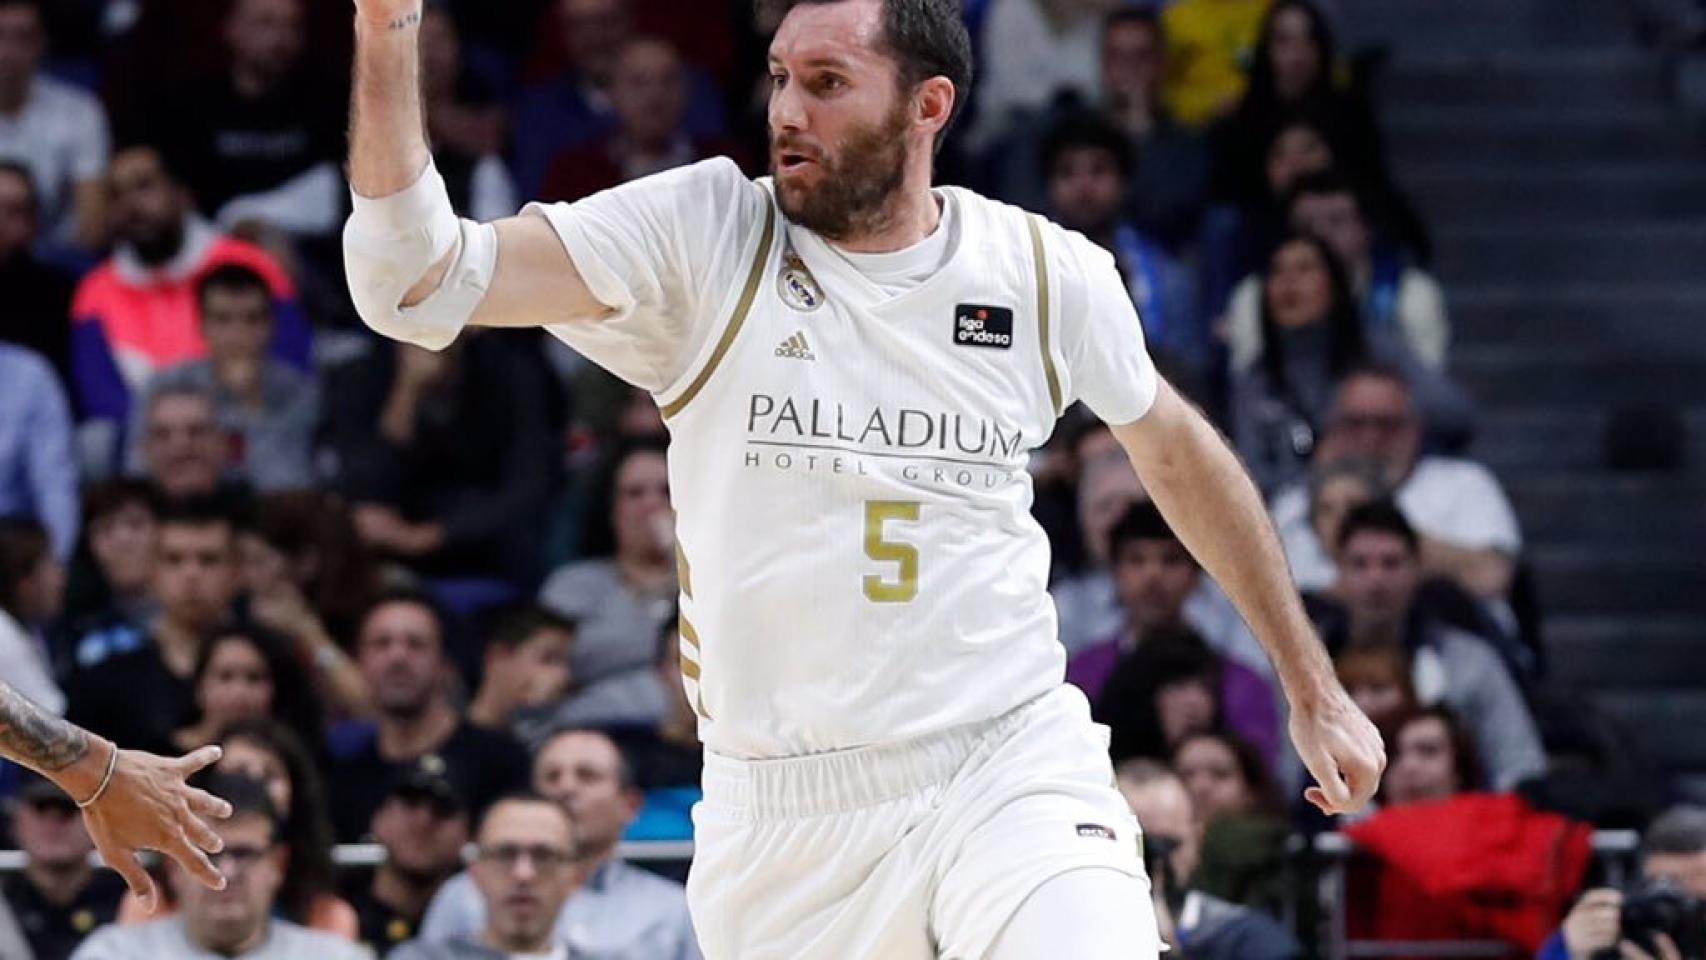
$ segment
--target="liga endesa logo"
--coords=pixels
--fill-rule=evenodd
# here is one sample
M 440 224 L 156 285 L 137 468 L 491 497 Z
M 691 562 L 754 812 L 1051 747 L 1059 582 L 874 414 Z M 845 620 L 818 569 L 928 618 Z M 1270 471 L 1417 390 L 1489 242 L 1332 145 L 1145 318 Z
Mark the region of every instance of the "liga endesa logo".
M 1013 313 L 1009 308 L 971 304 L 962 304 L 955 307 L 954 341 L 957 345 L 1009 349 L 1012 344 Z

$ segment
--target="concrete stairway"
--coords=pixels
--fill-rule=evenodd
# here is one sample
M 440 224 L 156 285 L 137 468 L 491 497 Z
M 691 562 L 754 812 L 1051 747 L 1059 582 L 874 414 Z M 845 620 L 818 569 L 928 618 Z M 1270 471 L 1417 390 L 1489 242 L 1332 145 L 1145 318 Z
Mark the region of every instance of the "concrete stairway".
M 1390 41 L 1394 53 L 1381 82 L 1382 113 L 1399 179 L 1434 226 L 1438 261 L 1455 328 L 1453 370 L 1482 406 L 1475 455 L 1501 474 L 1521 515 L 1545 614 L 1553 682 L 1586 690 L 1630 728 L 1682 790 L 1706 800 L 1706 147 L 1669 102 L 1669 75 L 1662 58 L 1625 44 L 1611 4 L 1466 0 L 1382 0 L 1346 13 L 1353 40 Z M 1604 465 L 1604 427 L 1612 411 L 1635 405 L 1666 405 L 1686 412 L 1688 465 L 1678 472 L 1613 472 Z

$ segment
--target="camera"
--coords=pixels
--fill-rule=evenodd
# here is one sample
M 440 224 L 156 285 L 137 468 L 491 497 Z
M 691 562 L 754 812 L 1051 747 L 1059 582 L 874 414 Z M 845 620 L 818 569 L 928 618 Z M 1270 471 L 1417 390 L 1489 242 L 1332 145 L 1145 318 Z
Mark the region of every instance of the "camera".
M 1692 895 L 1673 882 L 1665 879 L 1645 881 L 1625 896 L 1620 917 L 1621 937 L 1653 956 L 1659 956 L 1655 942 L 1657 934 L 1665 934 L 1673 941 L 1684 960 L 1706 960 L 1706 901 Z M 1593 960 L 1616 960 L 1620 955 L 1616 948 L 1595 953 Z

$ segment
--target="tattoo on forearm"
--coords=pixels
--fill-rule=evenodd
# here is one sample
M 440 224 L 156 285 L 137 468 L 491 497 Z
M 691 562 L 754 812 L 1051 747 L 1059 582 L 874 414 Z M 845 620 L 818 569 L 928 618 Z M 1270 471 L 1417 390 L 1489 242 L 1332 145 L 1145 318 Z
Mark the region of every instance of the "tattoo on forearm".
M 43 771 L 56 771 L 66 767 L 83 757 L 88 752 L 88 736 L 84 731 L 69 722 L 45 712 L 4 683 L 0 683 L 0 755 Z
M 417 25 L 421 22 L 422 16 L 420 12 L 416 11 L 401 15 L 390 22 L 389 27 L 392 30 L 402 30 Z

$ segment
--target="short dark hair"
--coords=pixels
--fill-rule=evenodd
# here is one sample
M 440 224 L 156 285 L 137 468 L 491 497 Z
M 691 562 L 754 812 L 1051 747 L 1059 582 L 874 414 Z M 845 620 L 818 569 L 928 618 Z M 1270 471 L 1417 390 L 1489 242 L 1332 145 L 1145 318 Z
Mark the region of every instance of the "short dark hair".
M 507 805 L 542 805 L 558 811 L 570 826 L 571 845 L 575 845 L 573 821 L 565 807 L 561 804 L 531 790 L 519 790 L 502 794 L 486 806 L 480 815 L 474 831 L 475 837 L 482 833 L 487 822 L 500 807 Z
M 413 587 L 399 586 L 385 589 L 366 606 L 356 622 L 357 642 L 368 622 L 379 610 L 392 605 L 414 606 L 427 612 L 438 633 L 441 650 L 445 650 L 449 640 L 449 617 L 444 607 L 430 592 Z
M 161 502 L 157 517 L 157 524 L 162 529 L 169 526 L 193 527 L 224 526 L 235 535 L 240 522 L 225 499 L 211 495 L 173 498 Z
M 250 267 L 235 263 L 227 263 L 214 268 L 201 277 L 196 285 L 197 305 L 204 308 L 210 294 L 216 291 L 230 293 L 257 293 L 271 302 L 271 287 L 262 275 Z
M 264 783 L 249 775 L 221 769 L 209 769 L 197 775 L 192 782 L 195 786 L 228 802 L 231 807 L 230 819 L 245 815 L 259 815 L 269 823 L 272 842 L 280 842 L 282 829 L 282 815 L 273 803 Z
M 618 760 L 617 778 L 619 787 L 626 791 L 640 788 L 637 771 L 623 737 L 613 730 L 596 727 L 565 724 L 550 729 L 548 733 L 538 741 L 538 747 L 533 751 L 532 759 L 534 763 L 550 744 L 563 737 L 573 735 L 588 735 L 605 739 L 613 748 Z
M 23 516 L 0 516 L 0 610 L 16 613 L 19 583 L 32 572 L 43 559 L 50 555 L 51 543 L 47 531 L 37 519 Z
M 1411 554 L 1418 554 L 1420 549 L 1419 538 L 1415 530 L 1396 503 L 1390 500 L 1377 500 L 1353 508 L 1342 522 L 1338 545 L 1342 551 L 1356 534 L 1368 532 L 1381 533 L 1396 537 L 1402 540 Z
M 936 140 L 938 147 L 969 102 L 974 72 L 971 39 L 957 0 L 882 0 L 883 51 L 896 61 L 901 89 L 909 91 L 933 76 L 945 76 L 954 86 L 955 100 L 948 122 L 939 133 Z M 778 23 L 794 8 L 801 5 L 821 5 L 844 0 L 755 0 L 755 8 L 760 17 Z
M 1040 150 L 1041 168 L 1045 177 L 1053 178 L 1057 163 L 1066 152 L 1076 150 L 1094 150 L 1106 152 L 1113 160 L 1122 180 L 1130 177 L 1134 161 L 1131 146 L 1124 134 L 1100 116 L 1086 111 L 1077 111 L 1063 118 L 1052 127 L 1043 142 Z
M 512 650 L 518 648 L 539 631 L 546 629 L 555 629 L 573 633 L 577 625 L 573 619 L 548 610 L 535 603 L 524 603 L 515 606 L 500 614 L 489 636 L 488 646 Z
M 1180 542 L 1176 533 L 1170 526 L 1152 500 L 1142 500 L 1133 504 L 1113 527 L 1109 539 L 1109 558 L 1117 558 L 1122 548 L 1128 543 L 1139 541 L 1165 541 L 1175 543 Z
M 82 507 L 86 528 L 95 522 L 116 513 L 127 506 L 138 505 L 157 517 L 162 508 L 160 494 L 152 483 L 138 478 L 116 477 L 91 484 L 84 489 Z
M 1706 808 L 1685 805 L 1671 808 L 1663 813 L 1650 824 L 1642 842 L 1643 855 L 1669 855 L 1686 856 L 1706 852 Z

